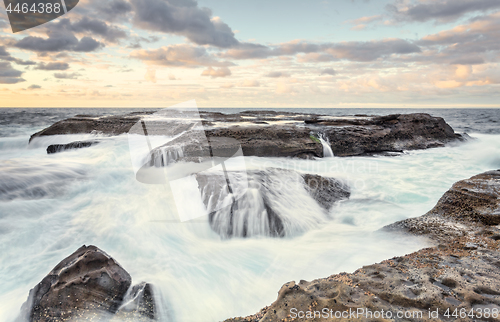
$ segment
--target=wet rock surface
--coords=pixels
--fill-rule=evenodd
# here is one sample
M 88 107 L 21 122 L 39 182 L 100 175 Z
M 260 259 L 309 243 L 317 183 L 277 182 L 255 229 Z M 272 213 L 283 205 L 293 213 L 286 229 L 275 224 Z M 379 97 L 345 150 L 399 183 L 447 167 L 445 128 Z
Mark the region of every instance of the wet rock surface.
M 463 139 L 461 135 L 455 134 L 453 129 L 441 118 L 433 117 L 428 114 L 420 113 L 413 114 L 398 114 L 368 118 L 364 118 L 348 120 L 320 121 L 313 124 L 326 126 L 324 134 L 329 141 L 333 151 L 336 156 L 370 155 L 385 152 L 401 152 L 408 150 L 424 149 L 444 146 L 447 143 L 457 140 Z
M 76 141 L 68 144 L 57 144 L 49 145 L 47 148 L 47 154 L 51 154 L 61 152 L 68 150 L 84 148 L 89 147 L 95 145 L 99 143 L 99 141 Z
M 175 148 L 180 145 L 184 146 L 184 159 L 190 161 L 208 153 L 210 148 L 217 150 L 231 149 L 234 144 L 226 142 L 220 138 L 229 138 L 237 141 L 245 156 L 278 157 L 295 157 L 304 158 L 323 157 L 323 149 L 321 144 L 315 137 L 320 134 L 329 140 L 332 150 L 336 156 L 354 156 L 392 153 L 407 150 L 441 147 L 450 142 L 464 140 L 463 136 L 456 134 L 450 126 L 441 118 L 422 113 L 412 114 L 399 114 L 384 116 L 355 116 L 335 117 L 322 115 L 264 111 L 248 111 L 235 114 L 226 114 L 214 112 L 199 112 L 200 119 L 196 121 L 178 122 L 161 113 L 156 120 L 142 121 L 152 116 L 153 112 L 101 117 L 80 115 L 66 120 L 60 121 L 45 129 L 32 135 L 30 141 L 38 137 L 62 134 L 83 134 L 98 133 L 104 135 L 117 135 L 129 132 L 142 135 L 177 135 L 184 132 L 180 137 L 166 145 L 161 149 Z M 200 140 L 199 135 L 191 131 L 198 125 L 202 127 Z M 205 137 L 215 139 L 207 145 Z
M 72 254 L 60 262 L 44 279 L 29 292 L 28 300 L 22 306 L 19 321 L 70 321 L 81 318 L 89 319 L 112 315 L 116 313 L 120 307 L 131 284 L 131 277 L 115 260 L 97 247 L 84 245 Z M 142 288 L 137 291 L 137 297 L 147 299 L 150 294 Z M 148 318 L 154 311 L 143 310 Z M 136 308 L 142 308 L 143 299 L 142 302 L 138 302 Z
M 147 319 L 154 320 L 157 315 L 157 308 L 155 303 L 153 287 L 151 284 L 143 282 L 142 283 L 135 285 L 129 289 L 121 306 L 116 315 L 118 317 L 123 319 L 128 318 L 133 318 L 134 321 Z
M 320 321 L 500 321 L 500 227 L 496 224 L 500 195 L 500 170 L 484 173 L 456 183 L 440 200 L 433 209 L 423 216 L 409 219 L 387 226 L 383 230 L 394 233 L 415 234 L 425 237 L 436 246 L 360 268 L 353 273 L 342 273 L 309 282 L 305 281 L 287 283 L 280 290 L 276 301 L 256 314 L 248 317 L 228 319 L 227 321 L 292 321 L 297 320 Z M 349 312 L 345 316 L 335 317 L 335 312 Z M 298 318 L 298 311 L 303 311 L 305 318 Z M 385 315 L 376 317 L 372 315 L 383 311 Z
M 130 113 L 130 114 L 119 116 L 104 116 L 84 115 L 80 115 L 64 120 L 55 123 L 49 127 L 32 135 L 29 142 L 38 137 L 54 135 L 75 134 L 82 134 L 101 133 L 107 135 L 117 135 L 126 133 L 131 129 L 133 125 L 140 121 L 142 114 Z
M 321 206 L 327 210 L 331 208 L 335 202 L 348 199 L 350 196 L 350 188 L 343 182 L 334 178 L 328 177 L 323 177 L 319 175 L 309 174 L 303 174 L 302 176 L 306 185 L 306 189 L 311 195 Z

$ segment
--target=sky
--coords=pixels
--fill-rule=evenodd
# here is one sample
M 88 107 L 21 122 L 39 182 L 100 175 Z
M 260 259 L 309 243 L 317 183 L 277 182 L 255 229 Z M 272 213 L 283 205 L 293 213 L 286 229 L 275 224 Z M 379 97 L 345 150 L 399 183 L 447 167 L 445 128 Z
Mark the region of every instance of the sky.
M 0 107 L 165 107 L 194 99 L 199 107 L 343 107 L 449 108 L 458 107 L 500 107 L 500 0 L 198 0 L 81 0 L 74 9 L 57 19 L 28 30 L 13 33 L 4 7 L 0 4 Z

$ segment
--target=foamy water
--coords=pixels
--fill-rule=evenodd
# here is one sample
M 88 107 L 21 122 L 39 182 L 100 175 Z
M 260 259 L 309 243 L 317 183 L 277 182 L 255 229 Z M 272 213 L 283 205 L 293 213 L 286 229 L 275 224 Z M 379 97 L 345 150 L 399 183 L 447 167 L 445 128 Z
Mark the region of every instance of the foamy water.
M 186 179 L 179 197 L 174 201 L 171 190 L 162 185 L 147 185 L 136 181 L 126 135 L 105 140 L 93 147 L 49 155 L 45 151 L 47 143 L 71 142 L 74 138 L 66 136 L 47 138 L 28 146 L 29 135 L 35 130 L 28 127 L 14 136 L 0 138 L 0 231 L 0 321 L 13 321 L 31 289 L 58 263 L 82 245 L 96 245 L 112 256 L 131 274 L 134 284 L 144 281 L 153 283 L 158 291 L 163 321 L 217 321 L 232 317 L 252 314 L 275 300 L 281 285 L 289 281 L 309 280 L 345 271 L 351 272 L 362 266 L 414 251 L 424 246 L 423 241 L 383 234 L 375 230 L 395 221 L 423 214 L 432 208 L 441 196 L 454 182 L 488 170 L 500 168 L 500 135 L 486 134 L 471 134 L 475 139 L 464 144 L 422 151 L 413 151 L 398 157 L 327 158 L 320 160 L 301 160 L 249 157 L 244 160 L 249 169 L 281 168 L 336 177 L 349 183 L 352 190 L 351 198 L 334 206 L 324 219 L 285 238 L 261 237 L 223 239 L 210 228 L 207 215 L 181 224 L 175 204 L 184 199 L 187 211 L 200 211 L 201 196 L 193 179 Z M 294 208 L 293 198 L 287 198 L 290 219 L 318 216 L 316 207 L 308 213 L 306 196 L 301 195 L 294 199 L 302 205 Z

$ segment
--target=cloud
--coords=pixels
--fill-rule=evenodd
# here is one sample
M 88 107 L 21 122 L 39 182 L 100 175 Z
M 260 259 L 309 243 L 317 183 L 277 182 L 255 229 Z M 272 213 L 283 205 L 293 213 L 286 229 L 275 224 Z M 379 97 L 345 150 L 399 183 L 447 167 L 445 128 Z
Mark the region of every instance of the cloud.
M 290 77 L 290 74 L 289 74 L 285 72 L 273 71 L 275 72 L 271 72 L 265 75 L 266 77 L 275 78 L 286 77 Z
M 144 77 L 145 80 L 150 82 L 155 83 L 157 82 L 156 75 L 156 70 L 154 69 L 148 69 Z
M 6 50 L 5 46 L 0 46 L 0 60 L 8 61 L 13 62 L 20 65 L 32 65 L 36 64 L 35 62 L 31 61 L 25 61 L 14 57 Z
M 149 64 L 168 66 L 185 67 L 214 66 L 221 67 L 233 65 L 232 63 L 219 61 L 210 55 L 204 47 L 195 47 L 184 44 L 177 45 L 165 46 L 157 49 L 149 50 L 136 50 L 131 53 L 131 57 L 141 60 Z
M 92 19 L 87 17 L 83 17 L 83 18 L 73 23 L 68 19 L 62 19 L 57 23 L 48 24 L 46 28 L 47 28 L 49 34 L 53 32 L 58 32 L 67 31 L 73 33 L 79 33 L 91 35 L 97 35 L 110 42 L 116 42 L 121 39 L 127 37 L 126 32 L 120 29 L 115 26 L 110 25 L 103 21 L 98 19 Z
M 457 77 L 461 79 L 465 79 L 469 77 L 472 73 L 472 69 L 471 66 L 462 65 L 458 65 L 460 66 L 457 66 L 455 73 Z
M 250 43 L 241 43 L 233 49 L 230 49 L 221 56 L 236 59 L 258 59 L 279 56 L 294 55 L 300 53 L 308 53 L 320 51 L 321 47 L 317 44 L 310 43 L 303 41 L 290 41 L 292 42 L 284 43 L 270 47 L 258 44 Z
M 82 75 L 78 73 L 54 73 L 54 77 L 58 79 L 77 79 L 77 78 Z
M 367 16 L 352 20 L 346 22 L 355 25 L 350 29 L 353 30 L 362 30 L 366 28 L 366 25 L 383 19 L 383 15 L 376 15 L 372 16 Z
M 159 41 L 160 39 L 160 37 L 154 36 L 149 36 L 148 38 L 142 37 L 136 37 L 133 39 L 132 40 L 129 46 L 126 47 L 133 49 L 138 49 L 142 48 L 141 42 L 149 43 L 153 43 Z
M 435 83 L 436 87 L 443 89 L 450 89 L 460 87 L 464 84 L 455 80 L 449 80 L 447 81 L 439 81 Z
M 253 59 L 266 58 L 274 56 L 284 56 L 295 55 L 301 53 L 310 54 L 300 58 L 307 61 L 316 60 L 327 61 L 343 59 L 345 60 L 366 62 L 375 60 L 379 58 L 397 54 L 402 55 L 406 54 L 417 53 L 421 51 L 417 45 L 402 39 L 395 39 L 393 38 L 373 41 L 329 43 L 317 44 L 300 41 L 295 41 L 270 47 L 252 44 L 243 44 L 234 49 L 229 49 L 220 57 L 238 59 Z M 321 53 L 322 55 L 311 55 L 311 53 Z
M 51 32 L 48 38 L 43 38 L 36 36 L 28 36 L 15 43 L 14 47 L 39 52 L 52 52 L 63 51 L 86 52 L 90 52 L 100 48 L 104 45 L 91 37 L 84 37 L 79 40 L 73 34 L 66 32 Z
M 260 82 L 256 80 L 252 80 L 248 79 L 244 81 L 238 86 L 243 87 L 258 87 L 260 86 Z
M 30 90 L 34 90 L 41 89 L 41 86 L 39 85 L 33 84 L 31 85 L 26 89 Z
M 381 15 L 375 15 L 373 16 L 366 16 L 353 20 L 349 21 L 349 23 L 356 24 L 354 25 L 361 24 L 369 23 L 380 20 L 384 17 Z
M 58 70 L 66 70 L 69 68 L 69 64 L 64 62 L 50 62 L 48 63 L 39 63 L 34 69 L 51 71 Z
M 10 62 L 0 62 L 0 84 L 13 84 L 25 81 L 21 76 L 24 73 L 21 71 L 19 71 L 13 68 Z
M 395 54 L 409 54 L 421 52 L 420 48 L 416 45 L 405 40 L 399 39 L 385 39 L 380 41 L 352 42 L 344 42 L 331 45 L 325 51 L 340 59 L 364 62 L 372 61 L 382 57 L 386 57 Z
M 483 58 L 479 57 L 462 57 L 455 60 L 453 60 L 450 62 L 451 64 L 462 65 L 469 65 L 484 64 L 485 62 L 485 60 Z
M 212 17 L 211 9 L 198 7 L 197 2 L 190 0 L 131 0 L 134 12 L 133 22 L 135 26 L 148 30 L 175 34 L 187 37 L 191 41 L 199 45 L 211 45 L 216 47 L 225 48 L 234 46 L 239 43 L 230 27 L 226 24 L 218 17 Z
M 337 73 L 334 69 L 330 68 L 326 68 L 326 69 L 321 70 L 320 75 L 331 75 L 333 76 L 337 74 Z
M 477 17 L 466 24 L 457 26 L 449 30 L 445 30 L 438 33 L 426 36 L 415 43 L 425 48 L 425 54 L 420 57 L 416 57 L 421 61 L 431 61 L 435 63 L 440 63 L 470 65 L 476 65 L 485 63 L 489 61 L 493 62 L 498 61 L 498 53 L 500 50 L 500 19 L 500 11 L 493 14 L 485 16 Z
M 0 46 L 0 59 L 6 60 L 11 58 L 11 56 L 6 50 L 5 46 Z
M 232 74 L 231 73 L 230 69 L 226 67 L 222 67 L 218 69 L 214 69 L 211 67 L 209 67 L 209 68 L 203 71 L 201 75 L 202 76 L 209 76 L 213 78 L 230 76 Z
M 292 85 L 284 83 L 278 83 L 275 91 L 278 94 L 291 94 L 296 92 L 296 90 Z
M 493 9 L 500 8 L 500 1 L 496 0 L 448 0 L 422 1 L 414 1 L 409 4 L 399 1 L 393 4 L 387 5 L 387 9 L 397 21 L 411 21 L 423 22 L 431 20 L 434 20 L 438 22 L 449 22 L 455 20 L 468 13 L 476 12 L 480 11 L 484 12 Z
M 120 0 L 114 0 L 110 1 L 98 1 L 98 3 L 93 3 L 92 6 L 98 10 L 99 16 L 103 18 L 108 21 L 117 21 L 122 19 L 129 13 L 133 10 L 132 5 L 128 1 Z
M 320 53 L 307 53 L 309 54 L 304 54 L 299 56 L 298 59 L 299 62 L 311 63 L 315 63 L 328 62 L 339 60 L 339 59 L 334 56 L 330 54 Z

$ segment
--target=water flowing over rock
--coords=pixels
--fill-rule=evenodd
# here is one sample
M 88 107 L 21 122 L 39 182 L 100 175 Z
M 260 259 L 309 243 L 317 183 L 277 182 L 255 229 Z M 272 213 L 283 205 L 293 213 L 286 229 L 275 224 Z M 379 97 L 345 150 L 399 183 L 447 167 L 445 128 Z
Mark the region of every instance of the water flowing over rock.
M 324 158 L 329 157 L 334 157 L 334 154 L 332 149 L 330 143 L 321 136 L 320 135 L 319 139 L 323 147 L 323 156 Z
M 2 175 L 0 182 L 0 201 L 7 201 L 19 199 L 30 200 L 45 198 L 55 198 L 62 195 L 68 191 L 68 184 L 75 180 L 81 180 L 85 178 L 86 171 L 75 165 L 70 165 L 66 167 L 57 167 L 57 163 L 41 161 L 35 164 L 17 160 L 15 164 L 4 163 L 0 164 L 0 171 Z
M 210 224 L 213 230 L 223 237 L 247 237 L 261 235 L 278 237 L 294 235 L 314 227 L 328 219 L 326 211 L 337 201 L 347 199 L 350 194 L 349 188 L 342 182 L 333 178 L 325 178 L 318 175 L 301 174 L 288 170 L 270 168 L 265 170 L 233 171 L 222 172 L 198 173 L 196 177 L 203 201 L 208 210 Z M 288 206 L 294 204 L 293 210 Z
M 345 183 L 334 178 L 324 177 L 318 175 L 308 174 L 303 174 L 302 176 L 304 180 L 306 185 L 306 189 L 311 195 L 321 206 L 327 210 L 331 208 L 335 202 L 342 200 L 348 199 L 350 196 L 350 189 Z
M 18 321 L 67 321 L 81 318 L 90 319 L 113 315 L 119 310 L 131 284 L 131 277 L 115 260 L 97 247 L 84 245 L 72 254 L 60 262 L 44 279 L 29 292 L 28 300 L 23 305 Z M 133 296 L 122 311 L 139 313 L 142 317 L 154 318 L 154 305 L 150 285 L 143 283 L 131 289 L 129 293 Z
M 276 301 L 252 316 L 229 319 L 225 321 L 270 321 L 299 320 L 299 314 L 307 321 L 337 321 L 341 320 L 364 321 L 384 320 L 391 321 L 498 321 L 500 316 L 500 229 L 498 222 L 500 203 L 500 170 L 487 172 L 458 182 L 441 198 L 436 206 L 424 216 L 409 219 L 384 227 L 384 232 L 410 233 L 425 237 L 438 246 L 423 249 L 414 253 L 389 259 L 377 264 L 365 266 L 352 273 L 342 273 L 311 281 L 289 282 L 282 286 Z
M 124 298 L 123 303 L 119 309 L 116 315 L 122 319 L 129 318 L 134 318 L 135 320 L 147 318 L 148 319 L 155 319 L 157 315 L 156 310 L 157 310 L 154 297 L 153 286 L 148 283 L 143 282 L 130 288 Z

